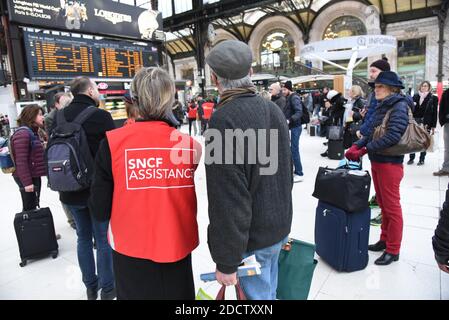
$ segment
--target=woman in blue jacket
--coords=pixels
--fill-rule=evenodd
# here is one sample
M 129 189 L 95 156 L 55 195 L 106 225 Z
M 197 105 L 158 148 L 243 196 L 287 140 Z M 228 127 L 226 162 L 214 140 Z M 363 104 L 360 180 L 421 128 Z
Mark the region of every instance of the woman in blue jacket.
M 404 156 L 386 156 L 381 154 L 382 150 L 386 149 L 397 144 L 405 132 L 408 125 L 408 110 L 414 105 L 400 91 L 405 88 L 395 72 L 387 71 L 379 74 L 374 84 L 376 99 L 379 103 L 373 116 L 373 120 L 368 130 L 368 135 L 356 143 L 347 151 L 346 156 L 349 160 L 357 161 L 364 155 L 368 153 L 372 166 L 372 175 L 377 199 L 383 215 L 381 227 L 382 231 L 380 239 L 376 244 L 368 246 L 370 251 L 384 251 L 383 255 L 375 261 L 375 265 L 388 265 L 394 261 L 398 261 L 402 238 L 403 225 L 402 210 L 400 202 L 400 186 L 403 176 L 403 164 Z M 380 138 L 373 140 L 374 129 L 382 124 L 384 118 L 389 110 L 392 110 L 387 124 L 386 133 Z

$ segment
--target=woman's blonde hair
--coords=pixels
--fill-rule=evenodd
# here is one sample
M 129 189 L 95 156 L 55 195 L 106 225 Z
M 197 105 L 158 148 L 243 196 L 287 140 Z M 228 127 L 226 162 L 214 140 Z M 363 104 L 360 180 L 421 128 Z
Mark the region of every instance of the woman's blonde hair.
M 354 97 L 361 97 L 363 98 L 365 94 L 364 93 L 361 87 L 357 85 L 353 85 L 351 88 L 351 91 Z
M 131 94 L 134 104 L 138 108 L 140 117 L 145 120 L 154 119 L 163 119 L 171 109 L 174 103 L 175 87 L 174 82 L 166 70 L 158 67 L 141 68 L 135 76 L 131 84 Z

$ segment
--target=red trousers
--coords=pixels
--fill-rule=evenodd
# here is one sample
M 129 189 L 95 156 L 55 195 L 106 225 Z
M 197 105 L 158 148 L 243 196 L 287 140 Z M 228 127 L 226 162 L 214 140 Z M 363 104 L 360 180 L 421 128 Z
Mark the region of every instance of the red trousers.
M 384 163 L 372 162 L 372 174 L 376 195 L 376 199 L 381 209 L 382 215 L 382 223 L 381 227 L 382 231 L 380 240 L 386 242 L 386 252 L 396 255 L 399 254 L 401 245 L 403 230 L 403 223 L 402 210 L 400 202 L 400 185 L 404 174 L 403 172 L 403 164 Z

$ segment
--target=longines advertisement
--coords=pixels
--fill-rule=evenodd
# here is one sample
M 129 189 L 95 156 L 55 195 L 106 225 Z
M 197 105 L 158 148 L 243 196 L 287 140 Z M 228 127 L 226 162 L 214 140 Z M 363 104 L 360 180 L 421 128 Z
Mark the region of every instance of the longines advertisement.
M 32 1 L 20 0 L 9 0 L 8 5 L 10 20 L 20 24 L 94 34 L 111 35 L 136 39 L 147 40 L 163 40 L 162 25 L 162 15 L 159 11 L 150 10 L 110 1 L 98 0 L 36 0 Z

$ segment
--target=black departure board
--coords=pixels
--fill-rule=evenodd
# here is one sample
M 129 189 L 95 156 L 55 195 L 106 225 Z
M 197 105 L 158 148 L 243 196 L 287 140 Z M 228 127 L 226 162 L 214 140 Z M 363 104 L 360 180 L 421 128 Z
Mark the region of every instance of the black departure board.
M 151 44 L 143 46 L 124 41 L 119 41 L 100 39 L 102 40 L 80 38 L 38 33 L 24 32 L 24 36 L 29 75 L 32 80 L 70 80 L 78 76 L 86 76 L 94 78 L 117 79 L 131 79 L 142 66 L 154 66 L 158 64 L 158 54 L 157 47 Z

